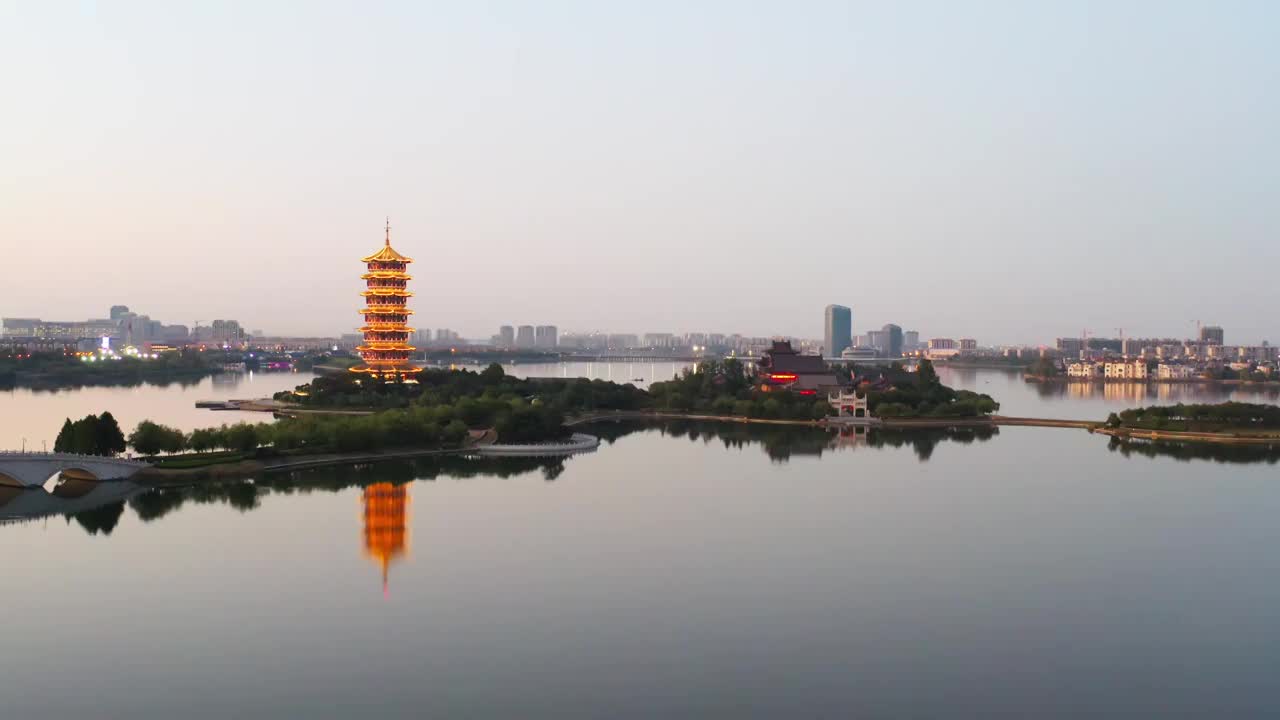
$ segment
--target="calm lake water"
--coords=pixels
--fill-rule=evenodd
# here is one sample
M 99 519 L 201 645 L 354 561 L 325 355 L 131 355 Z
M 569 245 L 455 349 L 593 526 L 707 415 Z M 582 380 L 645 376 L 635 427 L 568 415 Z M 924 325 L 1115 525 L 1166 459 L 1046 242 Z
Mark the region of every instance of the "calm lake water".
M 60 488 L 60 495 L 0 495 L 0 517 L 22 516 L 0 527 L 6 620 L 0 650 L 0 718 L 317 717 L 1259 717 L 1280 714 L 1280 559 L 1280 475 L 1274 454 L 1213 449 L 1128 452 L 1083 431 L 1029 428 L 836 436 L 819 430 L 735 425 L 620 423 L 593 428 L 608 441 L 598 452 L 561 461 L 446 459 L 266 476 L 247 483 L 158 491 L 117 483 Z M 991 370 L 943 376 L 992 394 L 1013 414 L 1090 417 L 1136 403 L 1103 395 L 1042 394 L 1016 377 Z

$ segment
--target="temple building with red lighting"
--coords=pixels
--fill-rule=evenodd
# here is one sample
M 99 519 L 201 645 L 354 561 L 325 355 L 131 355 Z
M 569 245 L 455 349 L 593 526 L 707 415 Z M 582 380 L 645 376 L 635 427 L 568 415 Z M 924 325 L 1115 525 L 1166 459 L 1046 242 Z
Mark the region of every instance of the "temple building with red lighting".
M 413 312 L 407 308 L 407 299 L 413 295 L 407 291 L 407 283 L 411 278 L 407 273 L 407 267 L 413 260 L 397 252 L 390 246 L 390 226 L 388 220 L 384 247 L 377 252 L 362 259 L 368 271 L 360 277 L 366 281 L 366 290 L 360 294 L 365 298 L 366 305 L 360 312 L 364 315 L 363 342 L 356 349 L 364 363 L 350 369 L 356 373 L 364 373 L 375 377 L 394 378 L 418 373 L 421 369 L 408 361 L 415 348 L 407 343 L 413 329 L 407 326 L 408 317 Z
M 758 363 L 756 376 L 759 389 L 764 392 L 791 391 L 807 395 L 814 395 L 841 387 L 837 374 L 829 368 L 821 356 L 802 354 L 793 349 L 790 341 L 774 341 L 770 350 L 765 351 L 764 355 Z

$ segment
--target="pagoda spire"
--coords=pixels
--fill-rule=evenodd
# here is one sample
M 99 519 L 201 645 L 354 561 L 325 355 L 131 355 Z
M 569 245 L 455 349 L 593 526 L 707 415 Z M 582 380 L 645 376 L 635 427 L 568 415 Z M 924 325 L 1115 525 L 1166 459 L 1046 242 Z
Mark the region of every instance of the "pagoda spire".
M 385 232 L 385 244 L 388 248 L 390 245 L 390 230 L 391 228 L 389 220 L 389 215 L 386 219 Z

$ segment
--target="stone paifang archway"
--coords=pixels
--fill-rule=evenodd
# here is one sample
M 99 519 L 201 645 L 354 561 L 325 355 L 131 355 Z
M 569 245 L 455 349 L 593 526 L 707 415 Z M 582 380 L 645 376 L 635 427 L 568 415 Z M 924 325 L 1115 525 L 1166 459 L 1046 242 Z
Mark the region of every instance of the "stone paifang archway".
M 58 453 L 0 453 L 0 483 L 12 487 L 34 488 L 42 486 L 53 476 L 61 472 L 72 471 L 83 479 L 91 479 L 103 481 L 128 478 L 148 465 L 139 461 L 116 458 Z

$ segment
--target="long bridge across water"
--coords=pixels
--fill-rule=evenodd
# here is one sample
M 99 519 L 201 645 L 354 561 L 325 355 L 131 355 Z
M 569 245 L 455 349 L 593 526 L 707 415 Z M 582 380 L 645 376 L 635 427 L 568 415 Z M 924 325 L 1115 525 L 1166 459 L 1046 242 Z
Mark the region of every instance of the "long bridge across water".
M 90 480 L 113 480 L 127 478 L 149 465 L 140 461 L 121 458 L 63 453 L 45 453 L 0 451 L 0 485 L 26 488 L 41 487 L 56 474 L 69 471 Z

